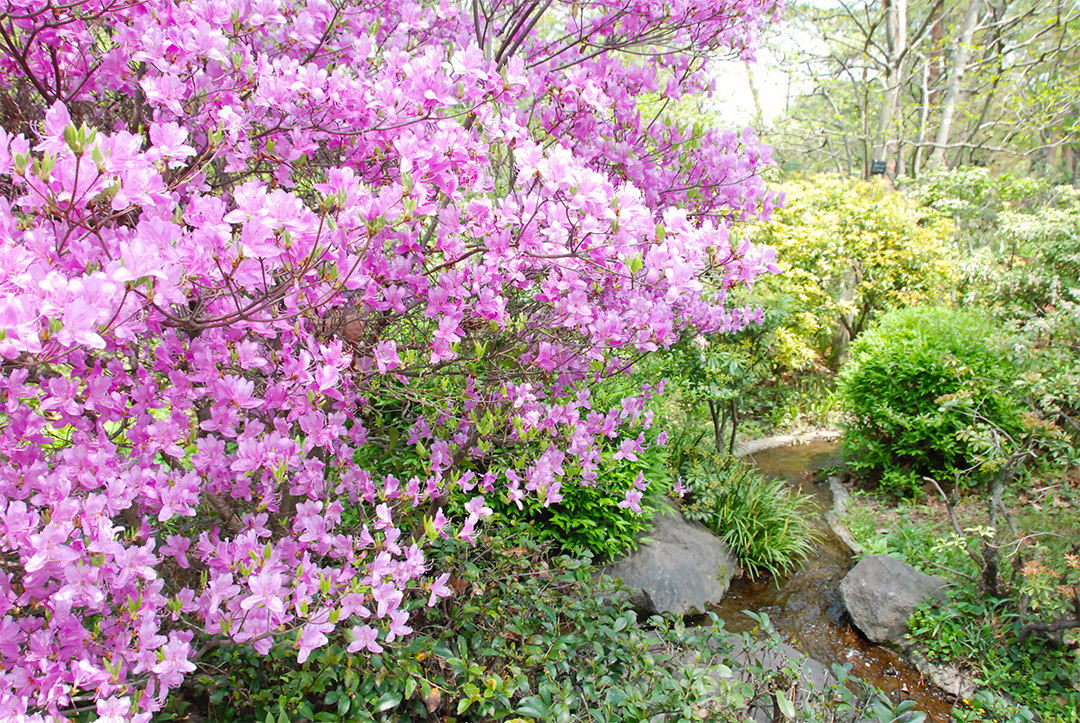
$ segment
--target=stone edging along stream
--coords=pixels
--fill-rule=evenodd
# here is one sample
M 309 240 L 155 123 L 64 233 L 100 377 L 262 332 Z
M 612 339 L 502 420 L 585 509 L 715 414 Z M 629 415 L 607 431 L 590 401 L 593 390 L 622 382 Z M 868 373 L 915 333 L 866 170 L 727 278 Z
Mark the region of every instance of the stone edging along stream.
M 901 642 L 899 646 L 901 653 L 914 668 L 927 677 L 934 686 L 958 698 L 971 699 L 978 689 L 954 666 L 938 665 L 927 660 L 911 642 Z M 795 434 L 774 436 L 748 441 L 736 447 L 735 456 L 744 456 L 779 447 L 837 440 L 842 435 L 838 430 L 820 429 Z M 835 535 L 857 555 L 861 555 L 863 550 L 842 522 L 851 494 L 838 477 L 830 477 L 827 481 L 832 497 L 832 508 L 824 513 L 825 520 Z
M 792 434 L 771 436 L 744 442 L 736 446 L 734 456 L 740 457 L 775 448 L 796 445 L 837 440 L 841 435 L 841 431 L 833 429 L 816 429 Z

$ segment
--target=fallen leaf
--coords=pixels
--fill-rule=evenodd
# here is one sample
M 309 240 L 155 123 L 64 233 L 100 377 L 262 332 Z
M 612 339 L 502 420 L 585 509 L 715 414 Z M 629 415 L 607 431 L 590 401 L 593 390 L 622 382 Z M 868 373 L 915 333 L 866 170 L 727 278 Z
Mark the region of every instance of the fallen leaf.
M 441 705 L 442 700 L 441 697 L 441 691 L 437 688 L 433 687 L 429 695 L 424 700 L 426 706 L 429 713 L 434 713 Z

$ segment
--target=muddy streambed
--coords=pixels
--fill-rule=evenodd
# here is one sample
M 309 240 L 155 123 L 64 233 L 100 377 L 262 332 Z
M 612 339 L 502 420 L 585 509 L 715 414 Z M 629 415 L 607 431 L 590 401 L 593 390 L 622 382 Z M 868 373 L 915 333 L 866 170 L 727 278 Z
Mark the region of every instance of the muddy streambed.
M 777 583 L 771 579 L 753 581 L 735 579 L 725 599 L 712 609 L 725 621 L 725 628 L 734 632 L 750 631 L 756 623 L 743 610 L 766 614 L 785 642 L 828 667 L 834 663 L 851 663 L 853 675 L 880 688 L 895 702 L 907 698 L 915 700 L 931 721 L 943 722 L 951 720 L 949 696 L 931 686 L 921 675 L 894 652 L 870 643 L 847 622 L 839 592 L 839 584 L 852 565 L 850 550 L 832 533 L 823 517 L 823 512 L 831 507 L 831 496 L 827 487 L 810 481 L 810 473 L 822 467 L 839 463 L 837 443 L 815 442 L 805 445 L 781 447 L 758 452 L 749 457 L 763 473 L 783 478 L 817 503 L 823 511 L 815 523 L 822 540 L 803 567 Z

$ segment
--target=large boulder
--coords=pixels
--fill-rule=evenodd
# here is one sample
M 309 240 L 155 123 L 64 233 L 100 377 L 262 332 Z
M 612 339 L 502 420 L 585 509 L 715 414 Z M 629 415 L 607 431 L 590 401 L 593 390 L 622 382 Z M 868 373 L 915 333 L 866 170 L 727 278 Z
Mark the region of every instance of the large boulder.
M 841 596 L 853 623 L 872 642 L 898 641 L 907 631 L 906 621 L 924 598 L 945 599 L 946 581 L 942 578 L 925 574 L 897 559 L 886 555 L 877 554 L 864 557 L 845 577 L 840 586 Z
M 652 529 L 642 536 L 636 551 L 606 568 L 605 574 L 621 579 L 631 593 L 631 600 L 637 608 L 646 614 L 665 612 L 681 615 L 704 613 L 710 603 L 720 602 L 726 592 L 737 565 L 737 560 L 724 543 L 700 524 L 685 520 L 677 510 L 665 505 L 655 515 Z

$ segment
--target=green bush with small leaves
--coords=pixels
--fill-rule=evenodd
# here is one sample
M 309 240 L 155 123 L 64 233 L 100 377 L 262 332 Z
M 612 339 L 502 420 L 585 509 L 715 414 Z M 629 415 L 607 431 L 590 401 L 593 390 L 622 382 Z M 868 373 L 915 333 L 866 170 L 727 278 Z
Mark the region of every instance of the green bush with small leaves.
M 551 545 L 536 543 L 520 527 L 481 538 L 475 548 L 458 540 L 437 540 L 428 557 L 454 573 L 449 582 L 455 593 L 428 608 L 421 599 L 409 603 L 412 634 L 383 646 L 385 651 L 373 655 L 348 653 L 345 636 L 331 642 L 298 665 L 295 646 L 279 643 L 268 656 L 256 656 L 249 646 L 224 645 L 211 649 L 200 663 L 200 671 L 172 701 L 169 715 L 179 718 L 192 710 L 215 721 L 332 721 L 336 723 L 431 720 L 464 721 L 573 719 L 601 723 L 645 720 L 663 711 L 671 722 L 699 720 L 696 711 L 711 708 L 705 694 L 716 687 L 705 677 L 711 663 L 723 660 L 729 649 L 721 626 L 692 628 L 656 617 L 650 630 L 640 628 L 627 600 L 599 587 L 588 562 L 551 555 Z M 687 674 L 674 660 L 689 656 L 703 665 Z
M 572 480 L 563 484 L 560 490 L 563 499 L 555 504 L 546 505 L 534 494 L 529 494 L 517 504 L 510 502 L 505 492 L 490 498 L 492 507 L 501 518 L 511 522 L 523 522 L 529 525 L 530 535 L 539 541 L 552 543 L 562 553 L 577 557 L 590 557 L 597 562 L 607 561 L 636 548 L 639 536 L 651 526 L 651 519 L 660 502 L 671 487 L 670 476 L 666 466 L 668 453 L 666 448 L 651 443 L 635 460 L 613 460 L 614 450 L 602 452 L 602 478 L 592 485 L 584 485 Z M 639 474 L 642 482 L 648 481 L 648 488 L 640 502 L 641 513 L 624 505 L 625 493 L 639 482 Z
M 858 472 L 876 474 L 886 490 L 893 492 L 916 492 L 928 475 L 945 482 L 966 481 L 970 469 L 977 465 L 979 453 L 965 435 L 972 425 L 971 410 L 976 409 L 981 419 L 989 420 L 1005 433 L 1018 434 L 1021 428 L 1019 408 L 1005 391 L 1016 373 L 1003 352 L 993 347 L 991 323 L 973 314 L 941 307 L 914 307 L 891 312 L 853 344 L 850 361 L 840 374 L 840 394 L 848 409 L 844 440 L 850 466 Z M 948 404 L 950 397 L 964 396 L 964 404 Z

